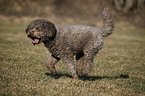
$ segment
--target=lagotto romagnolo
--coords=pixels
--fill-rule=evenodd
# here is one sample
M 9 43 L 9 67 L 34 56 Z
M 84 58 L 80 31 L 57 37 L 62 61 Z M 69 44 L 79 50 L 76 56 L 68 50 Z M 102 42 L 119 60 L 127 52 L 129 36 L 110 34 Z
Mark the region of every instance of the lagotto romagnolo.
M 45 19 L 38 19 L 31 21 L 31 22 L 26 29 L 26 33 L 28 37 L 32 39 L 32 42 L 35 46 L 35 44 L 44 43 L 45 47 L 50 51 L 51 55 L 47 61 L 46 64 L 47 67 L 54 76 L 56 74 L 55 65 L 61 58 L 67 65 L 68 70 L 71 75 L 75 78 L 79 78 L 79 76 L 83 76 L 87 75 L 92 68 L 94 64 L 94 57 L 99 51 L 103 46 L 104 42 L 103 37 L 107 37 L 108 35 L 112 34 L 114 28 L 114 24 L 112 15 L 109 8 L 105 8 L 103 12 L 104 21 L 102 30 L 99 30 L 93 27 L 84 25 L 64 25 L 56 26 L 51 22 Z

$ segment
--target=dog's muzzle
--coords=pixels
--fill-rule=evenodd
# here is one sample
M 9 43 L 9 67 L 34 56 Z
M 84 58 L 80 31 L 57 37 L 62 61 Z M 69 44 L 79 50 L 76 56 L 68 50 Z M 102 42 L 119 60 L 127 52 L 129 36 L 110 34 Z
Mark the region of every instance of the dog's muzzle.
M 29 36 L 27 37 L 32 39 L 32 42 L 35 46 L 35 44 L 39 44 L 41 40 L 40 36 L 34 36 L 36 35 L 32 32 L 28 32 L 27 36 Z

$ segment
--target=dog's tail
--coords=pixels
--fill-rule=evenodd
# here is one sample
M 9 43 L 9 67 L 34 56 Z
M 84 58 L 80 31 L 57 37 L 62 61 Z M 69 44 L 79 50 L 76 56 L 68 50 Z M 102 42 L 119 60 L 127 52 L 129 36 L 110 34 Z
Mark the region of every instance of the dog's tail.
M 109 8 L 104 8 L 103 15 L 104 19 L 103 26 L 102 31 L 101 29 L 103 37 L 107 37 L 108 35 L 112 34 L 112 33 L 114 29 L 114 24 L 113 17 L 111 13 Z

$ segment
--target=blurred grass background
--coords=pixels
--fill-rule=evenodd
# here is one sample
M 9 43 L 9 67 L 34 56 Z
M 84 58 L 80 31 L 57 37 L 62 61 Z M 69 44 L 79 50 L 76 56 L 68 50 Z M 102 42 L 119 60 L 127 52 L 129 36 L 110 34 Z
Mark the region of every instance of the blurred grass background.
M 145 11 L 144 13 L 145 5 L 145 0 L 108 0 L 110 1 L 102 0 L 78 0 L 74 2 L 74 0 L 42 0 L 44 1 L 38 0 L 24 0 L 26 1 L 18 0 L 0 0 L 0 20 L 6 22 L 6 21 L 9 22 L 9 21 L 14 22 L 20 22 L 18 23 L 24 22 L 26 23 L 31 20 L 29 19 L 36 18 L 47 18 L 57 23 L 59 19 L 60 20 L 63 20 L 59 22 L 61 23 L 69 18 L 70 22 L 76 20 L 76 21 L 80 20 L 84 21 L 88 21 L 92 20 L 91 23 L 94 24 L 93 20 L 99 21 L 101 20 L 102 22 L 102 12 L 104 8 L 105 7 L 109 7 L 111 10 L 115 19 L 115 21 L 122 21 L 123 19 L 123 22 L 127 20 L 127 22 L 130 22 L 140 26 L 144 27 L 145 17 Z
M 53 0 L 0 0 L 0 62 L 0 96 L 14 96 L 19 95 L 36 96 L 109 96 L 107 95 L 116 96 L 127 96 L 131 95 L 136 96 L 144 96 L 145 94 L 145 42 L 144 11 L 144 0 L 129 0 L 135 2 L 143 1 L 143 5 L 142 6 L 136 3 L 127 9 L 123 9 L 125 5 L 122 5 L 122 10 L 117 8 L 115 4 L 115 0 Z M 97 54 L 95 58 L 95 62 L 93 70 L 89 73 L 87 77 L 79 80 L 70 77 L 67 72 L 66 64 L 61 60 L 56 66 L 59 76 L 54 77 L 50 75 L 48 71 L 45 66 L 45 62 L 50 55 L 46 48 L 41 44 L 34 47 L 30 39 L 28 39 L 25 33 L 25 29 L 31 20 L 38 18 L 45 18 L 55 23 L 55 25 L 76 25 L 80 24 L 85 25 L 89 25 L 101 29 L 103 20 L 102 15 L 103 8 L 107 6 L 110 8 L 114 17 L 115 23 L 115 29 L 113 34 L 105 39 L 104 48 Z M 127 3 L 128 0 L 118 0 L 119 2 L 124 1 Z

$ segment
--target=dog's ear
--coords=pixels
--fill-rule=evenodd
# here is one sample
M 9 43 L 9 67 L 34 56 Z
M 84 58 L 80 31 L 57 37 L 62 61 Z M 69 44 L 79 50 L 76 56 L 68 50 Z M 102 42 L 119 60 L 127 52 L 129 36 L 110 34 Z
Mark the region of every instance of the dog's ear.
M 46 21 L 44 24 L 44 26 L 47 30 L 47 35 L 50 37 L 54 37 L 56 34 L 56 30 L 57 32 L 55 25 L 49 21 Z

